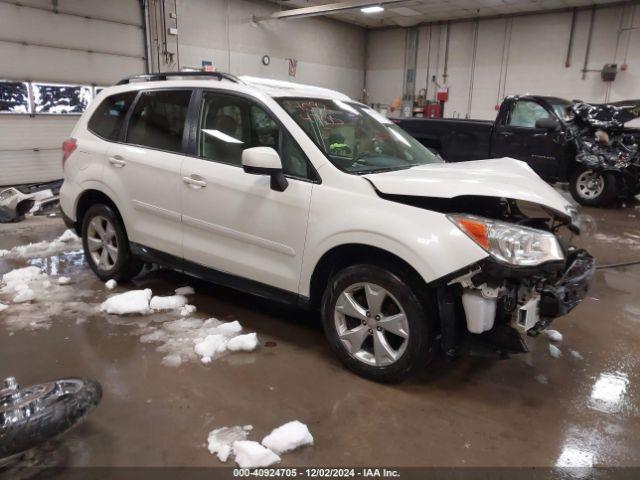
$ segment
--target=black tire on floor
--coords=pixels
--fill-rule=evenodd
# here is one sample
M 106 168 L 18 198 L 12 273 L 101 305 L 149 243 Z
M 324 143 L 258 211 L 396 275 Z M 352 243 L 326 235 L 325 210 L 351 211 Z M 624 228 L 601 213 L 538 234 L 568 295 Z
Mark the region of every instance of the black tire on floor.
M 577 166 L 572 172 L 569 179 L 569 187 L 571 195 L 576 201 L 582 205 L 588 206 L 601 207 L 609 205 L 615 201 L 618 197 L 618 183 L 615 174 L 611 172 L 594 172 L 601 177 L 604 184 L 602 191 L 596 196 L 590 196 L 586 194 L 579 184 L 581 179 L 584 174 L 588 174 L 591 170 L 583 166 Z
M 399 382 L 427 365 L 432 357 L 434 341 L 433 320 L 425 309 L 426 295 L 421 295 L 411 284 L 406 275 L 401 274 L 397 275 L 388 269 L 375 265 L 361 264 L 348 267 L 336 273 L 329 281 L 322 300 L 321 313 L 324 330 L 331 347 L 345 366 L 359 375 L 369 379 L 381 382 Z M 383 288 L 393 296 L 401 306 L 407 318 L 409 334 L 407 338 L 407 344 L 401 356 L 389 365 L 380 366 L 368 364 L 350 354 L 346 346 L 340 339 L 334 316 L 336 304 L 343 291 L 353 285 L 360 283 L 371 283 Z M 429 311 L 436 311 L 435 307 Z
M 119 281 L 126 281 L 139 274 L 143 266 L 143 262 L 132 254 L 130 248 L 128 238 L 123 223 L 111 206 L 103 204 L 95 204 L 88 209 L 82 221 L 82 240 L 86 260 L 93 271 L 101 280 L 106 281 L 112 279 Z M 87 237 L 90 222 L 97 216 L 105 217 L 113 226 L 117 238 L 118 254 L 117 259 L 112 268 L 107 269 L 103 269 L 98 266 L 92 257 L 89 248 Z
M 64 379 L 59 382 L 72 381 L 81 382 L 81 386 L 77 391 L 60 396 L 47 407 L 40 410 L 36 409 L 32 414 L 9 422 L 5 425 L 0 427 L 0 459 L 21 453 L 51 439 L 67 430 L 75 424 L 100 402 L 102 392 L 100 384 L 93 380 L 85 379 Z

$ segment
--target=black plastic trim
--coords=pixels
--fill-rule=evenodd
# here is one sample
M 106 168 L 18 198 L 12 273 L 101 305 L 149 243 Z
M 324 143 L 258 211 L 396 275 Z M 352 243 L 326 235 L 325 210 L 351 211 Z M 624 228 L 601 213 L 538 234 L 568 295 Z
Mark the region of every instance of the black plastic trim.
M 147 262 L 159 264 L 200 279 L 248 293 L 273 301 L 306 309 L 310 308 L 309 298 L 290 291 L 271 286 L 260 282 L 221 271 L 189 261 L 167 253 L 132 242 L 130 247 L 133 254 Z

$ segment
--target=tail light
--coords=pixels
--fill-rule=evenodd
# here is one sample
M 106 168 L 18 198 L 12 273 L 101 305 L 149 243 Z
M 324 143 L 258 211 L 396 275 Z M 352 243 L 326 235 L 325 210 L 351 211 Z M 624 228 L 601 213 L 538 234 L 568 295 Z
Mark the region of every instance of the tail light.
M 69 138 L 63 142 L 62 147 L 62 166 L 64 167 L 66 161 L 72 153 L 76 150 L 77 146 L 77 142 L 75 138 Z

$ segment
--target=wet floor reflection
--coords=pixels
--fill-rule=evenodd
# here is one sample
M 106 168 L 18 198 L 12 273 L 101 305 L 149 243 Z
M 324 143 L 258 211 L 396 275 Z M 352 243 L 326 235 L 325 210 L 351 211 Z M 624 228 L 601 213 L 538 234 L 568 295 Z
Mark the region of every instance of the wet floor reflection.
M 606 413 L 616 413 L 621 411 L 625 405 L 627 389 L 629 382 L 628 376 L 621 372 L 613 373 L 602 373 L 593 385 L 589 399 L 589 406 L 594 409 Z

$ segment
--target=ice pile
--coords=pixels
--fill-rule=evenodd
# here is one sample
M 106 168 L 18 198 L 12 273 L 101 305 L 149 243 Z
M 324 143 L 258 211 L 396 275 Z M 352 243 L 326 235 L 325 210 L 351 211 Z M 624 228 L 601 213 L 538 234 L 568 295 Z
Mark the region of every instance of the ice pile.
M 230 455 L 234 454 L 236 463 L 242 468 L 254 468 L 267 467 L 281 461 L 280 455 L 306 445 L 313 445 L 314 440 L 307 426 L 298 420 L 294 420 L 275 429 L 259 443 L 255 441 L 247 440 L 249 432 L 254 428 L 250 425 L 218 428 L 210 432 L 208 436 L 208 448 L 211 454 L 216 454 L 221 462 L 226 462 Z
M 547 329 L 543 331 L 544 334 L 551 343 L 549 343 L 548 348 L 550 356 L 554 358 L 559 358 L 562 354 L 561 349 L 552 343 L 561 343 L 563 339 L 563 335 L 556 330 Z
M 229 456 L 232 452 L 232 446 L 235 442 L 245 440 L 253 427 L 249 424 L 244 426 L 224 427 L 211 431 L 208 436 L 208 449 L 211 454 L 216 454 L 218 458 L 221 462 L 226 462 Z
M 42 272 L 38 267 L 32 266 L 12 270 L 2 276 L 2 282 L 4 286 L 0 289 L 0 293 L 13 295 L 12 303 L 22 303 L 31 301 L 35 299 L 35 295 L 32 285 L 38 283 L 41 287 L 46 288 L 45 282 L 49 283 L 47 279 L 47 275 Z
M 45 257 L 66 251 L 81 249 L 82 245 L 81 239 L 71 230 L 67 230 L 61 235 L 52 241 L 43 241 L 14 247 L 9 250 L 0 250 L 0 257 L 23 259 L 35 257 Z
M 152 297 L 152 293 L 151 289 L 146 289 L 142 290 L 133 290 L 113 296 L 104 301 L 100 306 L 100 311 L 110 314 L 120 315 L 135 314 L 144 314 L 151 313 L 150 305 L 150 301 Z
M 176 310 L 180 310 L 182 316 L 185 316 L 195 311 L 195 307 L 187 304 L 187 300 L 186 296 L 179 294 L 168 296 L 153 296 L 152 289 L 145 289 L 143 290 L 133 290 L 111 296 L 101 304 L 100 311 L 110 314 L 121 315 L 141 314 L 144 315 L 154 312 Z M 113 289 L 116 285 L 115 281 L 109 280 L 105 285 L 109 290 Z
M 182 318 L 178 320 L 161 322 L 158 326 L 149 325 L 139 340 L 144 343 L 159 343 L 157 350 L 165 355 L 162 361 L 164 365 L 176 367 L 185 362 L 199 359 L 204 364 L 209 364 L 216 358 L 230 351 L 253 351 L 258 345 L 257 335 L 253 333 L 241 335 L 242 327 L 238 321 L 228 322 L 222 322 L 214 318 L 204 320 L 192 318 Z
M 94 311 L 95 306 L 83 301 L 75 301 L 79 298 L 92 295 L 90 291 L 66 287 L 67 277 L 58 277 L 57 281 L 53 282 L 54 278 L 41 271 L 36 265 L 16 269 L 4 274 L 0 279 L 0 294 L 3 307 L 0 310 L 4 310 L 2 318 L 9 329 L 14 330 L 48 328 L 55 317 L 63 315 L 76 314 L 86 315 Z M 45 298 L 47 301 L 38 301 Z

